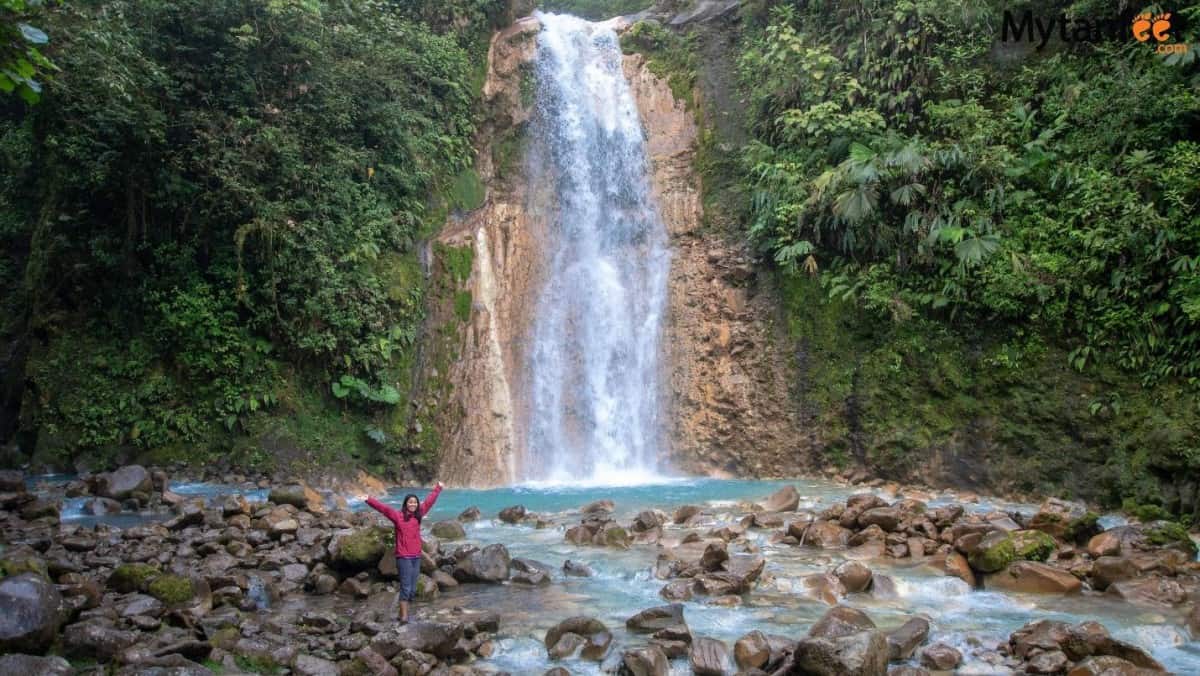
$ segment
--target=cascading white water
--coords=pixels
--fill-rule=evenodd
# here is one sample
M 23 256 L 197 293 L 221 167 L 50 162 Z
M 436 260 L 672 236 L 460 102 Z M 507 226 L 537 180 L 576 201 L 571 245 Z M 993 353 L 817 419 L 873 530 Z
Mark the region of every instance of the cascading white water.
M 655 479 L 662 436 L 659 409 L 661 324 L 665 306 L 669 257 L 664 224 L 650 195 L 644 136 L 633 97 L 623 73 L 618 38 L 611 28 L 566 15 L 537 14 L 543 27 L 538 37 L 536 111 L 532 124 L 532 182 L 542 181 L 555 202 L 546 245 L 546 281 L 535 309 L 528 358 L 530 388 L 522 478 L 529 481 L 627 484 Z

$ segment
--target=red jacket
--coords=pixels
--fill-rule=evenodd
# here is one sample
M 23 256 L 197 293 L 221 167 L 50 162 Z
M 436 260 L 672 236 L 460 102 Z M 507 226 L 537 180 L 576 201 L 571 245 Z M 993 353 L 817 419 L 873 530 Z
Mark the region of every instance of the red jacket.
M 395 556 L 400 557 L 412 558 L 421 556 L 421 543 L 420 524 L 418 520 L 411 516 L 406 519 L 400 510 L 394 509 L 380 502 L 374 498 L 368 498 L 366 504 L 375 509 L 392 522 L 395 527 Z M 423 517 L 430 511 L 441 491 L 441 487 L 435 487 L 427 496 L 425 500 L 419 507 L 419 513 Z

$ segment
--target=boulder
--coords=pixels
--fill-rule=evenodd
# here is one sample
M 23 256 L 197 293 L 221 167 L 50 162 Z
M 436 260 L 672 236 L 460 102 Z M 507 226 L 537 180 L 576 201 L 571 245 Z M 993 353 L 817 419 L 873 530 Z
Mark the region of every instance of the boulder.
M 1055 538 L 1069 542 L 1084 542 L 1099 531 L 1097 514 L 1088 510 L 1085 505 L 1049 497 L 1040 507 L 1038 512 L 1030 519 L 1028 527 L 1046 533 Z
M 635 532 L 645 532 L 661 526 L 664 520 L 659 514 L 652 510 L 643 510 L 636 515 L 631 525 L 631 529 Z
M 375 635 L 371 640 L 370 647 L 378 653 L 389 660 L 403 650 L 411 650 L 430 654 L 443 658 L 453 655 L 457 642 L 463 637 L 464 625 L 460 623 L 432 622 L 415 621 L 404 625 L 390 627 L 386 630 Z
M 986 573 L 996 572 L 1005 569 L 1015 558 L 1015 544 L 1007 531 L 994 531 L 984 536 L 969 555 L 968 561 L 973 569 Z
M 1140 536 L 1134 527 L 1125 526 L 1110 529 L 1095 535 L 1088 540 L 1086 547 L 1089 554 L 1094 558 L 1098 558 L 1106 556 L 1117 556 L 1121 553 L 1125 541 Z
M 140 636 L 137 632 L 121 630 L 111 626 L 89 621 L 73 624 L 66 627 L 63 636 L 64 653 L 72 658 L 92 659 L 105 662 L 109 661 L 126 649 L 135 644 Z
M 1094 588 L 1098 590 L 1105 590 L 1113 584 L 1136 577 L 1139 571 L 1130 556 L 1101 556 L 1093 562 L 1090 578 Z
M 625 623 L 627 630 L 637 633 L 651 633 L 666 628 L 678 626 L 686 626 L 686 621 L 683 612 L 683 605 L 679 603 L 673 603 L 668 605 L 648 608 L 628 618 Z
M 1014 557 L 1017 560 L 1044 562 L 1054 553 L 1056 546 L 1054 538 L 1042 531 L 1029 529 L 1013 531 L 1009 535 L 1013 542 L 1014 550 Z
M 883 676 L 887 673 L 888 651 L 887 643 L 882 631 L 870 630 L 834 637 L 819 637 L 810 635 L 797 642 L 792 656 L 793 668 L 790 672 L 815 676 Z
M 329 553 L 329 565 L 348 573 L 355 573 L 368 570 L 378 565 L 381 558 L 392 549 L 391 539 L 393 535 L 390 529 L 381 525 L 355 530 L 337 530 L 330 539 L 327 549 Z
M 791 512 L 796 510 L 799 506 L 800 496 L 796 489 L 793 485 L 788 485 L 779 489 L 757 505 L 760 510 L 766 512 Z
M 562 567 L 563 573 L 568 576 L 577 577 L 590 577 L 595 574 L 590 567 L 585 563 L 572 561 L 568 559 L 564 563 Z
M 1060 650 L 1052 650 L 1040 652 L 1032 656 L 1025 665 L 1026 670 L 1032 674 L 1062 674 L 1070 664 L 1070 662 L 1066 655 Z
M 584 505 L 579 511 L 583 514 L 607 514 L 615 510 L 615 505 L 612 500 L 602 499 Z
M 459 522 L 469 522 L 477 520 L 481 517 L 481 512 L 479 508 L 475 506 L 471 506 L 462 511 L 457 518 Z
M 771 647 L 767 638 L 761 631 L 755 630 L 747 634 L 736 641 L 734 647 L 734 656 L 735 662 L 739 669 L 744 671 L 764 668 L 771 656 Z
M 503 523 L 515 524 L 520 522 L 526 516 L 526 508 L 522 505 L 515 505 L 500 510 L 498 517 Z
M 807 575 L 801 580 L 806 592 L 810 596 L 832 606 L 837 604 L 846 594 L 845 587 L 836 575 L 830 573 Z
M 695 505 L 683 505 L 676 509 L 673 515 L 673 522 L 678 525 L 682 525 L 693 517 L 702 513 L 702 507 Z
M 1038 593 L 1054 593 L 1067 594 L 1079 592 L 1082 588 L 1081 581 L 1069 572 L 1047 564 L 1030 561 L 1015 561 L 1004 570 L 986 577 L 984 583 L 985 587 L 1013 592 Z
M 1078 662 L 1066 672 L 1068 676 L 1150 676 L 1161 672 L 1141 668 L 1126 660 L 1113 656 L 1090 656 Z
M 574 634 L 581 637 L 586 638 L 599 633 L 607 631 L 607 627 L 598 619 L 586 616 L 574 616 L 564 620 L 547 630 L 543 642 L 548 650 L 554 647 L 564 634 Z
M 152 478 L 149 472 L 143 467 L 139 465 L 130 465 L 121 467 L 114 471 L 97 475 L 94 482 L 94 493 L 100 496 L 120 501 L 131 498 L 143 501 L 148 500 L 154 489 Z
M 867 591 L 871 585 L 873 573 L 867 566 L 857 561 L 846 561 L 835 568 L 833 572 L 847 592 L 854 593 Z
M 928 636 L 930 629 L 930 624 L 926 619 L 919 617 L 912 617 L 898 628 L 887 634 L 886 639 L 888 646 L 890 661 L 904 661 L 909 659 L 917 648 L 924 643 Z
M 859 610 L 848 606 L 838 605 L 828 610 L 809 630 L 808 636 L 813 637 L 833 639 L 875 629 L 876 625 L 866 614 Z M 886 639 L 885 642 L 885 656 L 886 654 Z
M 789 524 L 788 533 L 797 539 L 801 545 L 823 548 L 840 548 L 846 546 L 851 536 L 851 531 L 832 521 L 815 521 L 810 524 L 803 522 L 793 522 Z
M 627 650 L 622 657 L 622 669 L 632 676 L 668 676 L 670 669 L 668 657 L 661 648 L 655 645 Z
M 14 676 L 71 676 L 77 672 L 64 658 L 56 656 L 37 656 L 22 654 L 9 654 L 0 656 L 0 674 L 10 674 Z
M 292 673 L 298 676 L 339 676 L 340 670 L 337 664 L 328 660 L 308 654 L 299 654 L 292 663 Z
M 62 598 L 57 588 L 42 576 L 31 572 L 25 572 L 0 579 L 0 631 L 0 652 L 18 651 L 43 652 L 53 643 L 62 619 L 60 611 Z
M 554 660 L 559 660 L 571 657 L 587 642 L 587 639 L 573 632 L 565 632 L 559 636 L 555 643 L 547 647 L 548 656 Z
M 724 642 L 717 639 L 706 637 L 697 637 L 692 642 L 689 652 L 689 662 L 693 673 L 697 676 L 723 676 L 730 672 L 729 667 L 730 660 L 727 647 Z
M 458 562 L 452 573 L 455 579 L 461 582 L 471 582 L 498 583 L 508 579 L 511 558 L 507 549 L 503 544 L 489 544 L 481 550 L 475 551 L 470 554 L 464 559 Z
M 464 539 L 466 536 L 465 530 L 459 520 L 445 520 L 434 523 L 431 527 L 430 532 L 436 537 L 443 540 L 455 540 Z
M 593 634 L 589 636 L 580 653 L 581 659 L 598 662 L 603 661 L 612 645 L 613 638 L 611 633 L 607 631 L 601 631 Z
M 951 550 L 947 554 L 943 564 L 942 569 L 945 575 L 957 577 L 965 582 L 972 588 L 977 587 L 977 580 L 974 572 L 971 568 L 966 557 L 957 551 Z
M 957 649 L 942 643 L 938 643 L 926 647 L 921 653 L 921 664 L 929 669 L 941 671 L 948 671 L 953 669 L 961 663 L 962 655 Z
M 0 493 L 26 493 L 26 487 L 24 473 L 19 470 L 0 470 Z
M 868 527 L 872 525 L 877 526 L 886 532 L 891 532 L 896 531 L 902 520 L 899 510 L 893 507 L 877 507 L 864 511 L 858 518 L 858 524 L 863 527 Z
M 1183 603 L 1188 599 L 1188 591 L 1175 579 L 1156 574 L 1138 578 L 1120 581 L 1109 586 L 1106 593 L 1115 596 L 1135 605 L 1166 608 L 1171 608 Z
M 302 481 L 296 481 L 280 486 L 273 486 L 268 495 L 268 499 L 271 503 L 280 504 L 288 504 L 315 514 L 320 514 L 325 512 L 324 500 L 322 496 Z
M 107 587 L 119 593 L 128 593 L 136 591 L 146 591 L 150 583 L 162 573 L 159 569 L 145 563 L 130 563 L 117 566 L 109 576 L 106 582 Z

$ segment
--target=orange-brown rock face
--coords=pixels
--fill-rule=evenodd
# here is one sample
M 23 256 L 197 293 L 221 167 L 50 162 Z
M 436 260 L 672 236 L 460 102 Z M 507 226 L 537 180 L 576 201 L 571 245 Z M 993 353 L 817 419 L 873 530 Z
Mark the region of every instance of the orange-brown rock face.
M 530 194 L 517 160 L 502 173 L 494 160 L 495 142 L 518 137 L 531 112 L 521 95 L 522 80 L 536 52 L 536 35 L 540 27 L 536 19 L 526 18 L 494 36 L 489 52 L 489 71 L 482 95 L 490 115 L 480 134 L 480 155 L 476 166 L 487 192 L 482 207 L 451 220 L 436 241 L 447 246 L 470 246 L 473 250 L 471 273 L 464 285 L 471 297 L 471 311 L 464 330 L 456 333 L 448 373 L 443 375 L 450 385 L 443 401 L 437 402 L 436 422 L 441 439 L 439 477 L 453 485 L 489 486 L 513 482 L 517 468 L 512 461 L 519 446 L 513 393 L 519 388 L 520 339 L 528 325 L 539 278 L 537 268 L 541 258 L 536 247 L 544 222 L 538 218 L 538 196 Z M 448 325 L 456 320 L 444 307 L 441 318 L 435 317 L 433 324 Z
M 758 476 L 793 475 L 800 470 L 801 425 L 788 391 L 788 356 L 780 349 L 774 322 L 775 305 L 765 292 L 755 293 L 755 273 L 743 243 L 727 243 L 719 236 L 702 232 L 703 211 L 700 179 L 694 168 L 697 129 L 693 113 L 674 97 L 666 81 L 652 74 L 639 54 L 626 56 L 624 67 L 639 108 L 651 163 L 653 188 L 671 239 L 672 255 L 669 282 L 669 313 L 664 342 L 668 400 L 665 404 L 671 444 L 666 461 L 677 469 L 704 474 Z

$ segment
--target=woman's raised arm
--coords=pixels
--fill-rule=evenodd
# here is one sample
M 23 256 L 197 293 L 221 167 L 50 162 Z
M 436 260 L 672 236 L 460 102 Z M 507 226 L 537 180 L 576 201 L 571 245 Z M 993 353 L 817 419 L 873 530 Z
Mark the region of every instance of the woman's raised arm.
M 420 508 L 422 517 L 430 511 L 434 505 L 443 487 L 443 485 L 439 480 L 435 485 L 434 489 L 429 493 Z

